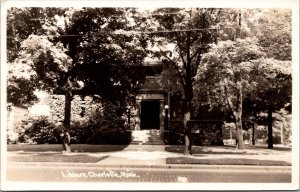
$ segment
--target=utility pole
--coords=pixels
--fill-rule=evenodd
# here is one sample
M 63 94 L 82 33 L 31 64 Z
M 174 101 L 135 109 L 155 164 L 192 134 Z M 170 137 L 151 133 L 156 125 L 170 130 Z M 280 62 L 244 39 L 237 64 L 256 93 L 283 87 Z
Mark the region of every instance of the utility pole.
M 238 16 L 238 26 L 236 30 L 235 41 L 236 39 L 236 38 L 240 37 L 241 33 L 241 24 L 242 20 L 241 15 L 241 11 L 240 9 Z

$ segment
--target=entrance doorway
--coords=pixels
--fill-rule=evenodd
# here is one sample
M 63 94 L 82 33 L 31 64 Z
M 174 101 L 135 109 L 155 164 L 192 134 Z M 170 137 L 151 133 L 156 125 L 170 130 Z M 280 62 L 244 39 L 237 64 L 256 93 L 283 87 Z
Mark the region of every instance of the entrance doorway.
M 159 129 L 160 127 L 160 101 L 158 100 L 151 100 L 149 101 L 141 101 L 141 129 Z

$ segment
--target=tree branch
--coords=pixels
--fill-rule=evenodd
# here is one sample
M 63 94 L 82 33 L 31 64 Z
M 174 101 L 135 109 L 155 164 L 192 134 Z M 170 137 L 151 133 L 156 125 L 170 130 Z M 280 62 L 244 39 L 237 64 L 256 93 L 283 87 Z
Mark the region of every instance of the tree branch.
M 219 16 L 221 12 L 221 9 L 219 9 L 217 15 L 215 19 L 215 22 L 218 22 Z
M 227 78 L 224 78 L 224 90 L 227 103 L 230 109 L 233 114 L 235 121 L 236 119 L 236 113 L 234 109 L 234 106 L 232 102 L 229 97 L 228 90 L 228 85 Z
M 187 43 L 186 52 L 187 50 L 186 59 L 186 68 L 190 68 L 191 61 L 190 50 L 191 44 L 190 46 L 191 42 L 190 43 L 191 39 L 190 41 L 191 36 L 190 38 L 190 32 L 187 32 Z
M 195 67 L 193 71 L 193 74 L 191 75 L 195 76 L 197 74 L 197 70 L 200 64 L 201 58 L 201 54 L 202 56 L 201 49 L 197 56 L 197 58 L 195 62 Z
M 178 35 L 176 35 L 177 37 L 176 41 L 177 39 L 177 45 L 179 49 L 179 53 L 181 58 L 184 65 L 185 66 L 186 66 L 186 62 L 182 53 L 182 49 L 183 50 L 181 46 L 180 47 L 180 43 Z
M 157 47 L 161 50 L 160 51 L 164 57 L 168 59 L 175 69 L 182 85 L 184 87 L 185 85 L 184 78 L 180 72 L 178 66 L 176 64 L 171 58 L 164 54 L 160 47 L 159 46 Z
M 195 53 L 191 56 L 191 60 L 193 60 L 193 59 L 198 53 L 201 48 L 199 48 L 199 50 L 198 48 L 196 52 L 195 50 Z

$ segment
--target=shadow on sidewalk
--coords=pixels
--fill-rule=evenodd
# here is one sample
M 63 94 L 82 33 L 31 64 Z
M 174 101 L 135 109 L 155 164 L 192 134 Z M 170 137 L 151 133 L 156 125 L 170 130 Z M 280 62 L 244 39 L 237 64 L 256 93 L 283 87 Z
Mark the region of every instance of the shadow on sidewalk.
M 21 151 L 26 152 L 47 152 L 51 151 L 56 152 L 60 152 L 64 149 L 63 148 L 61 144 L 9 144 L 7 147 L 7 151 L 10 152 L 17 152 Z M 98 145 L 78 144 L 71 144 L 71 151 L 74 152 L 87 152 L 92 153 L 107 152 L 123 151 L 128 145 Z

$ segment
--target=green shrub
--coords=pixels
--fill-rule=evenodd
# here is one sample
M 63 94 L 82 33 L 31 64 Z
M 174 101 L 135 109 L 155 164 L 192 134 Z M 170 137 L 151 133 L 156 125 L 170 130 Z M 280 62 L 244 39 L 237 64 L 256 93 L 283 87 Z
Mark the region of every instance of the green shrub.
M 118 107 L 110 103 L 106 103 L 104 108 L 100 108 L 94 114 L 90 116 L 88 120 L 82 122 L 80 121 L 75 121 L 71 122 L 70 127 L 71 144 L 84 144 L 88 143 L 95 144 L 128 144 L 131 140 L 131 132 L 124 126 L 125 122 L 120 113 Z M 54 123 L 54 119 L 53 121 L 46 117 L 39 117 L 41 118 L 29 119 L 23 122 L 20 131 L 18 142 L 33 142 L 39 144 L 46 144 L 44 143 L 55 144 L 62 143 L 61 134 L 63 129 L 63 125 Z
M 45 117 L 39 117 L 41 118 L 33 119 L 29 119 L 28 121 L 24 122 L 25 124 L 25 129 L 24 134 L 20 135 L 20 139 L 18 140 L 30 140 L 38 144 L 46 144 L 44 143 L 54 144 L 61 143 L 60 136 L 61 131 L 61 127 L 56 125 Z
M 107 102 L 93 114 L 88 122 L 88 127 L 90 127 L 91 132 L 88 132 L 89 137 L 87 139 L 87 143 L 92 144 L 129 144 L 131 141 L 131 132 L 125 126 L 125 121 L 122 117 L 122 113 L 119 111 L 119 107 L 109 102 Z
M 70 128 L 71 144 L 83 144 L 87 143 L 87 139 L 92 136 L 93 131 L 91 127 L 88 123 L 83 123 L 76 121 L 77 122 L 72 122 Z

